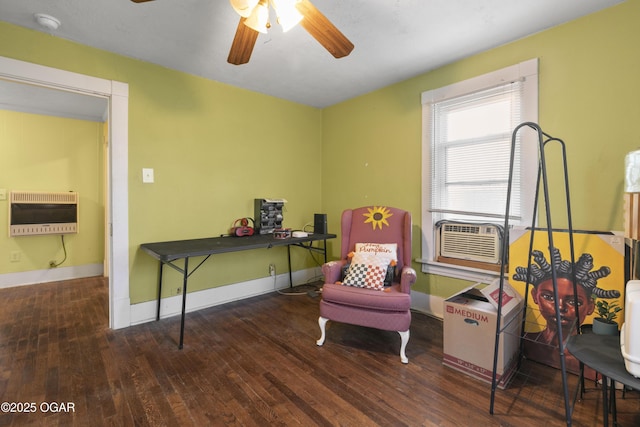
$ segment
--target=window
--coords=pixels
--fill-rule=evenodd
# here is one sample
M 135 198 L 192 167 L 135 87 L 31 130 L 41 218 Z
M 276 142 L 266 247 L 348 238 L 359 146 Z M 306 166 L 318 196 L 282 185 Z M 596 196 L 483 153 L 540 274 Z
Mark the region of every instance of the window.
M 436 229 L 439 221 L 457 221 L 503 225 L 505 212 L 513 129 L 523 122 L 537 122 L 537 58 L 481 76 L 422 94 L 423 114 L 423 244 L 422 253 L 423 271 L 431 273 L 478 281 L 478 275 L 486 275 L 481 266 L 474 268 L 455 266 L 437 262 Z M 510 209 L 510 225 L 530 225 L 533 211 L 533 199 L 537 169 L 537 141 L 534 132 L 519 131 L 514 152 L 514 169 Z

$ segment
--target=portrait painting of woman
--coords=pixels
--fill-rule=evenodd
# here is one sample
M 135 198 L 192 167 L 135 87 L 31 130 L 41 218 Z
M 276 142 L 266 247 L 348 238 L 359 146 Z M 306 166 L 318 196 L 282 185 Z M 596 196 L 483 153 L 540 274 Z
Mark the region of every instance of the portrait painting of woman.
M 546 230 L 533 232 L 529 229 L 511 230 L 509 250 L 509 277 L 511 286 L 523 297 L 527 296 L 522 345 L 523 355 L 528 359 L 560 368 L 558 337 L 560 333 L 565 341 L 580 328 L 591 333 L 588 329 L 597 313 L 596 305 L 599 300 L 622 303 L 621 299 L 625 284 L 625 247 L 624 238 L 612 232 L 574 231 L 572 236 L 565 230 L 553 230 L 553 241 L 551 246 Z M 565 353 L 566 371 L 579 373 L 579 364 L 572 355 Z M 554 294 L 553 276 L 555 272 L 557 293 Z M 558 305 L 558 320 L 555 311 L 556 297 Z M 572 241 L 574 255 L 571 254 Z M 587 378 L 592 377 L 585 371 Z
M 551 251 L 555 261 L 551 264 L 540 250 L 532 251 L 533 262 L 527 275 L 527 267 L 518 266 L 512 279 L 530 283 L 530 299 L 539 309 L 539 315 L 545 322 L 544 329 L 536 332 L 524 332 L 524 355 L 529 358 L 559 368 L 558 334 L 561 330 L 563 339 L 577 332 L 579 326 L 584 324 L 586 320 L 594 311 L 597 298 L 612 299 L 620 298 L 620 292 L 616 290 L 605 290 L 597 286 L 597 281 L 611 274 L 611 269 L 606 265 L 594 270 L 594 259 L 589 253 L 585 253 L 573 264 L 568 260 L 562 260 L 559 250 L 554 247 Z M 578 362 L 569 354 L 565 354 L 565 361 L 567 369 L 574 372 L 578 372 Z M 553 267 L 555 271 L 557 292 L 554 292 L 553 279 Z M 559 317 L 557 317 L 555 307 L 557 297 Z

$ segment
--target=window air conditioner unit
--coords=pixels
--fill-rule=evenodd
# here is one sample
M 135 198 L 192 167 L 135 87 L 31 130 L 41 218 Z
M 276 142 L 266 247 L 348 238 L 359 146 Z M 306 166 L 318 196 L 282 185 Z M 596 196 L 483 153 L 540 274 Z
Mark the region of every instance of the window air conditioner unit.
M 444 257 L 488 263 L 500 263 L 500 252 L 502 233 L 501 226 L 492 224 L 480 224 L 457 222 L 450 222 L 444 221 L 439 224 L 440 237 L 439 242 L 440 255 Z

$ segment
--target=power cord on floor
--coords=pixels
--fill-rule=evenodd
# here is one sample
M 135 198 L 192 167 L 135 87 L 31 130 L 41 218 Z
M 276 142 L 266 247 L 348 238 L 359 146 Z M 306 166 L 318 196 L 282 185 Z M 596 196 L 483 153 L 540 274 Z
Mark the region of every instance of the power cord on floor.
M 302 289 L 305 290 L 295 291 L 289 291 L 275 290 L 279 293 L 283 295 L 307 295 L 314 298 L 322 293 L 322 287 L 324 279 L 323 275 L 321 274 L 315 276 L 311 278 L 304 284 L 294 286 L 293 288 Z M 320 261 L 314 254 L 313 250 L 309 250 L 308 253 L 311 258 L 318 268 L 322 267 L 324 261 Z M 307 226 L 312 226 L 311 222 L 303 227 L 303 231 L 306 231 Z M 303 289 L 305 287 L 310 288 L 312 289 Z M 311 241 L 310 245 L 314 244 Z M 275 282 L 274 284 L 274 290 L 275 288 Z
M 294 296 L 309 295 L 307 296 L 315 297 L 321 292 L 322 284 L 322 276 L 316 276 L 310 279 L 304 284 L 298 285 L 288 289 L 303 289 L 295 291 L 291 290 L 285 290 L 277 289 L 276 284 L 277 274 L 274 267 L 273 275 L 274 281 L 273 287 L 276 292 L 281 295 Z M 305 287 L 311 287 L 311 289 L 304 289 Z

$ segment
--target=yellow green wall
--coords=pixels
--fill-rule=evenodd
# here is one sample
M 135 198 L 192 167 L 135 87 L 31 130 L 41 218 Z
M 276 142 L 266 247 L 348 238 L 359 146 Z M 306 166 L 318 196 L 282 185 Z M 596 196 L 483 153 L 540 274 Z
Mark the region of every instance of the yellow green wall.
M 338 229 L 340 211 L 346 206 L 356 207 L 365 204 L 395 205 L 411 211 L 414 219 L 413 258 L 419 258 L 421 251 L 421 92 L 444 86 L 533 58 L 539 58 L 539 123 L 545 131 L 564 140 L 567 146 L 574 227 L 589 230 L 623 230 L 623 208 L 622 199 L 624 155 L 640 146 L 640 131 L 637 126 L 640 115 L 640 79 L 640 56 L 637 45 L 640 35 L 640 2 L 628 1 L 620 5 L 451 64 L 433 71 L 323 110 L 323 158 L 332 160 L 322 164 L 322 192 L 323 208 L 328 215 L 330 230 Z M 446 297 L 466 286 L 467 282 L 419 273 L 415 289 L 429 294 Z M 554 191 L 551 206 L 555 212 L 565 205 Z M 550 162 L 551 182 L 558 182 L 558 163 Z M 554 227 L 566 225 L 566 216 L 554 215 Z M 414 263 L 417 271 L 421 265 Z
M 258 198 L 285 198 L 284 226 L 298 229 L 313 220 L 313 213 L 321 211 L 320 189 L 321 181 L 321 110 L 245 90 L 88 47 L 0 22 L 0 39 L 12 43 L 0 43 L 0 55 L 93 76 L 127 83 L 129 87 L 129 215 L 130 295 L 132 304 L 155 299 L 157 290 L 157 262 L 139 250 L 139 245 L 146 242 L 216 236 L 226 233 L 236 218 L 253 215 L 253 199 Z M 191 291 L 268 276 L 268 264 L 275 263 L 279 274 L 287 271 L 286 248 L 220 255 L 204 265 L 189 281 Z M 294 270 L 316 265 L 305 251 L 292 251 Z M 167 282 L 165 295 L 181 285 L 181 279 L 172 269 L 167 269 Z M 141 168 L 154 168 L 155 184 L 142 184 Z M 0 188 L 12 188 L 1 181 Z M 0 210 L 5 209 L 5 203 L 0 202 Z
M 330 232 L 338 232 L 340 212 L 345 208 L 371 204 L 400 206 L 414 213 L 413 258 L 420 257 L 421 225 L 421 116 L 420 93 L 535 57 L 540 58 L 540 123 L 544 130 L 567 141 L 575 228 L 602 230 L 622 229 L 623 156 L 640 145 L 640 138 L 634 125 L 640 115 L 640 104 L 634 100 L 640 92 L 640 59 L 635 44 L 639 37 L 640 2 L 628 1 L 623 4 L 518 41 L 454 63 L 360 97 L 321 110 L 251 92 L 80 45 L 0 22 L 0 40 L 13 40 L 0 45 L 0 55 L 129 84 L 129 136 L 130 294 L 132 303 L 154 300 L 158 265 L 137 248 L 144 242 L 224 234 L 235 218 L 251 215 L 255 197 L 286 197 L 285 225 L 296 229 L 311 221 L 315 212 L 327 212 Z M 267 263 L 275 262 L 279 272 L 287 271 L 282 252 L 257 251 L 249 253 L 223 255 L 208 263 L 189 282 L 192 290 L 268 276 Z M 459 289 L 464 282 L 419 273 L 415 290 L 445 297 Z M 154 167 L 156 183 L 141 183 L 141 168 Z M 295 252 L 294 270 L 313 265 L 307 256 Z M 329 244 L 334 257 L 338 252 L 337 239 Z M 177 273 L 169 273 L 169 279 L 179 284 Z
M 66 235 L 65 241 L 68 257 L 61 267 L 80 266 L 90 264 L 102 264 L 104 258 L 103 123 L 0 110 L 0 143 L 2 150 L 0 157 L 0 187 L 9 190 L 36 191 L 77 191 L 80 197 L 79 206 L 79 233 Z M 0 207 L 0 255 L 0 273 L 14 273 L 49 268 L 49 261 L 60 263 L 65 257 L 60 237 L 56 235 L 8 237 L 8 201 L 2 201 Z M 12 260 L 11 254 L 17 252 L 19 260 Z

